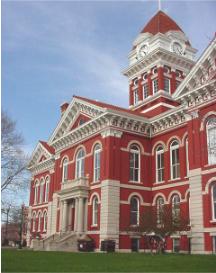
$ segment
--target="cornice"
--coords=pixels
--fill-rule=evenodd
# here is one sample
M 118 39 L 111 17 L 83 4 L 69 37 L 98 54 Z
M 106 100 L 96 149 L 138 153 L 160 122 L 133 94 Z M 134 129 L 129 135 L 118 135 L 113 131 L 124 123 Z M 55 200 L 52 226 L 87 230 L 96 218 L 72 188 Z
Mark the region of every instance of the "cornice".
M 180 57 L 174 53 L 164 49 L 162 47 L 158 47 L 158 48 L 149 53 L 149 54 L 139 61 L 131 65 L 126 69 L 125 68 L 122 72 L 124 75 L 129 77 L 129 80 L 133 78 L 136 73 L 141 73 L 139 72 L 143 69 L 147 69 L 147 67 L 152 66 L 152 64 L 158 61 L 164 60 L 165 61 L 170 62 L 188 70 L 191 69 L 195 62 L 183 56 Z
M 32 175 L 35 175 L 45 171 L 50 170 L 54 168 L 55 160 L 53 155 L 51 159 L 45 160 L 34 165 L 29 167 L 28 170 L 31 171 Z

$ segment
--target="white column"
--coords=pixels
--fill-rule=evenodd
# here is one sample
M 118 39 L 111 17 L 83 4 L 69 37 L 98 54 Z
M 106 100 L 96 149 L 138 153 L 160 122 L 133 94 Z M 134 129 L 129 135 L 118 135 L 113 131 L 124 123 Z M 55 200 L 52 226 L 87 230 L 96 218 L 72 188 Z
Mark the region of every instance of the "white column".
M 79 213 L 78 218 L 78 225 L 77 232 L 79 233 L 83 232 L 83 222 L 84 218 L 83 220 L 84 205 L 84 200 L 81 196 L 78 200 L 79 200 L 78 205 L 79 208 L 78 209 Z
M 84 232 L 88 231 L 87 230 L 88 216 L 88 200 L 89 199 L 85 198 L 84 203 Z
M 62 230 L 64 233 L 67 229 L 67 201 L 63 201 L 63 210 L 62 214 L 63 212 L 62 219 Z
M 77 232 L 78 222 L 78 198 L 75 198 L 75 209 L 74 224 L 74 231 Z

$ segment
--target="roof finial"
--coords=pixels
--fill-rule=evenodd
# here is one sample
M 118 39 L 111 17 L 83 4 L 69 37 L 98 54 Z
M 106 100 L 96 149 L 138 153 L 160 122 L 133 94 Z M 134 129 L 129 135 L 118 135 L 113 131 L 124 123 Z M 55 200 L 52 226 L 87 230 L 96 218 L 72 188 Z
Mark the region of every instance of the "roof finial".
M 158 9 L 160 12 L 161 8 L 161 0 L 158 0 Z

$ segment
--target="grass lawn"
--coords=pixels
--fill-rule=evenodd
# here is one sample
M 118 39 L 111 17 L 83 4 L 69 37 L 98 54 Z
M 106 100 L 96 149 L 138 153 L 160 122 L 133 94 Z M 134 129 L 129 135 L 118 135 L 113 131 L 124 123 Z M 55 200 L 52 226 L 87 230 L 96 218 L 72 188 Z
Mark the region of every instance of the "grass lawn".
M 212 255 L 181 255 L 173 254 L 155 255 L 140 253 L 130 253 L 126 254 L 122 253 L 111 253 L 107 254 L 99 253 L 82 253 L 48 252 L 37 252 L 25 250 L 2 250 L 2 272 L 216 272 L 216 256 Z

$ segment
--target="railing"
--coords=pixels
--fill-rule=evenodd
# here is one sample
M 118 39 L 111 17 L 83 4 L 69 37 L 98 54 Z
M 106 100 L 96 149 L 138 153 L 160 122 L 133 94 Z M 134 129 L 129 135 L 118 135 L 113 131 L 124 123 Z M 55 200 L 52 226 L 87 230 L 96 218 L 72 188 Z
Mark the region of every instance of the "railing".
M 84 177 L 82 177 L 72 180 L 67 180 L 62 183 L 62 187 L 61 188 L 62 190 L 69 189 L 77 188 L 88 189 L 89 187 L 89 185 L 88 178 Z

